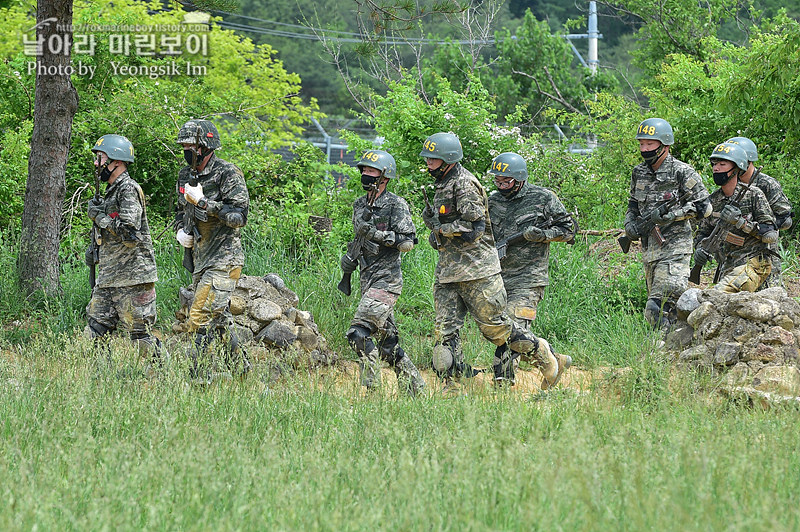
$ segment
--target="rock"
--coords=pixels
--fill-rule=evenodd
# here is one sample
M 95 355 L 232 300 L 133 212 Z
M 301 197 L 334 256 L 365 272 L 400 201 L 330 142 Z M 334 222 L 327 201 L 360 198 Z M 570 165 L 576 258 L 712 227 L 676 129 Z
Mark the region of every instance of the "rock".
M 743 350 L 741 358 L 742 361 L 747 361 L 756 360 L 769 363 L 777 360 L 782 353 L 781 349 L 760 342 L 753 346 L 749 345 Z
M 742 350 L 742 345 L 735 342 L 722 342 L 717 345 L 714 355 L 713 362 L 715 366 L 731 366 L 735 364 L 739 361 L 739 355 Z
M 780 314 L 773 319 L 769 322 L 775 325 L 788 331 L 795 329 L 795 324 L 791 317 L 786 314 Z
M 797 367 L 789 366 L 766 366 L 755 375 L 753 379 L 753 385 L 756 390 L 767 392 L 772 392 L 784 395 L 800 395 L 800 371 Z
M 751 384 L 752 376 L 754 372 L 744 362 L 739 362 L 732 367 L 727 373 L 724 379 L 724 383 L 728 386 L 743 386 Z
M 688 317 L 695 309 L 699 307 L 700 303 L 698 300 L 698 295 L 703 291 L 698 288 L 689 288 L 681 295 L 676 304 L 678 317 L 679 320 L 686 321 Z
M 776 317 L 780 314 L 780 307 L 778 303 L 772 300 L 760 298 L 757 294 L 746 292 L 734 294 L 728 304 L 727 313 L 738 316 L 742 318 L 760 322 L 765 322 Z
M 291 345 L 297 338 L 297 328 L 294 324 L 282 319 L 278 319 L 271 322 L 260 331 L 254 339 L 266 342 L 267 344 L 279 347 L 285 347 Z
M 702 360 L 707 354 L 707 350 L 706 346 L 701 344 L 690 348 L 686 349 L 680 353 L 679 358 L 680 362 L 689 362 Z
M 312 322 L 312 316 L 310 312 L 306 311 L 297 310 L 296 313 L 294 321 L 298 325 L 306 325 Z
M 665 341 L 666 349 L 670 351 L 681 351 L 691 345 L 694 335 L 694 330 L 688 323 L 682 322 L 678 322 L 677 326 L 667 334 Z
M 780 327 L 774 326 L 766 330 L 761 336 L 760 341 L 765 344 L 778 345 L 791 345 L 795 343 L 795 338 L 792 333 Z
M 687 323 L 691 326 L 696 330 L 699 324 L 703 322 L 709 315 L 713 309 L 713 304 L 710 302 L 704 302 L 699 305 L 696 309 L 687 316 Z
M 772 287 L 759 291 L 758 294 L 760 297 L 772 300 L 779 303 L 786 299 L 788 295 L 786 290 L 781 287 Z
M 239 295 L 233 295 L 230 299 L 230 311 L 234 316 L 243 314 L 247 309 L 247 303 L 245 299 Z
M 732 338 L 736 341 L 743 344 L 748 342 L 750 340 L 763 332 L 763 326 L 751 321 L 743 319 L 738 319 L 730 332 Z
M 251 276 L 242 275 L 237 282 L 237 291 L 241 292 L 242 291 L 246 292 L 246 299 L 252 299 L 264 297 L 267 295 L 266 285 L 262 283 L 260 278 Z
M 300 325 L 302 326 L 298 326 L 297 338 L 304 350 L 310 352 L 316 349 L 320 343 L 317 334 L 313 330 L 308 327 Z
M 257 299 L 252 301 L 249 310 L 249 315 L 254 319 L 262 323 L 268 323 L 281 317 L 282 313 L 281 307 L 273 301 L 266 299 Z
M 299 306 L 299 299 L 296 293 L 287 288 L 282 278 L 273 272 L 263 277 L 264 281 L 270 285 L 288 301 L 289 306 L 295 307 Z
M 232 327 L 234 333 L 239 341 L 240 345 L 244 345 L 252 341 L 254 334 L 250 328 L 235 324 Z

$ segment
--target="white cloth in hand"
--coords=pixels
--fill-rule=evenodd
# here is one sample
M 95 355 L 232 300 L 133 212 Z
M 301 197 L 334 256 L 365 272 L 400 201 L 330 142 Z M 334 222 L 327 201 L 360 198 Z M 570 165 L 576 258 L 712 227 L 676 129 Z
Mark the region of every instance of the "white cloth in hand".
M 177 232 L 176 237 L 177 241 L 185 248 L 192 248 L 194 244 L 194 237 L 191 235 L 184 232 L 182 227 Z

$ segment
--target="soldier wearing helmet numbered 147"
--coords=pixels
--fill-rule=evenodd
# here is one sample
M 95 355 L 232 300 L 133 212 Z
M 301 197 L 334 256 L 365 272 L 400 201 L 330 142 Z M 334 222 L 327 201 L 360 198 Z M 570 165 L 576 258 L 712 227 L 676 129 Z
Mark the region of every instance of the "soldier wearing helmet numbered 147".
M 741 194 L 734 195 L 738 187 L 748 186 L 740 182 L 740 178 L 748 169 L 748 156 L 741 146 L 730 143 L 723 143 L 716 146 L 710 156 L 715 183 L 721 187 L 709 196 L 714 210 L 711 216 L 700 223 L 695 239 L 696 245 L 695 260 L 703 263 L 714 258 L 719 264 L 715 280 L 717 289 L 730 293 L 757 290 L 770 274 L 771 269 L 769 245 L 777 242 L 778 234 L 769 204 L 764 194 L 758 187 L 750 186 Z M 725 224 L 726 231 L 724 241 L 715 257 L 710 256 L 704 248 L 705 240 L 719 223 Z
M 99 179 L 107 184 L 105 196 L 90 200 L 88 206 L 88 215 L 95 225 L 92 233 L 99 250 L 96 281 L 87 309 L 89 335 L 97 340 L 106 336 L 121 324 L 142 352 L 158 362 L 163 353 L 160 341 L 150 332 L 156 320 L 156 298 L 155 285 L 157 275 L 154 251 L 147 218 L 144 193 L 139 185 L 128 173 L 128 164 L 135 162 L 132 143 L 123 136 L 110 134 L 102 136 L 91 149 L 97 156 L 95 163 L 99 168 Z
M 356 238 L 342 258 L 341 265 L 345 275 L 351 274 L 356 268 L 360 268 L 360 288 L 361 298 L 347 334 L 348 342 L 358 355 L 362 385 L 371 390 L 380 385 L 380 359 L 387 361 L 396 373 L 400 390 L 414 397 L 426 385 L 420 373 L 399 344 L 399 333 L 394 317 L 394 306 L 401 293 L 402 287 L 401 254 L 410 251 L 416 243 L 416 232 L 407 203 L 400 197 L 386 190 L 389 181 L 397 176 L 395 159 L 387 152 L 379 150 L 368 150 L 357 164 L 361 174 L 361 183 L 367 194 L 357 199 L 353 207 L 353 222 Z
M 755 168 L 754 164 L 758 159 L 757 147 L 753 141 L 745 137 L 733 137 L 725 142 L 739 145 L 745 150 L 749 162 L 747 171 L 738 179 L 742 182 L 758 188 L 764 192 L 773 214 L 778 231 L 783 231 L 791 228 L 793 214 L 791 205 L 779 182 L 774 178 Z M 780 248 L 779 241 L 769 245 L 772 270 L 766 281 L 761 285 L 760 289 L 781 286 L 781 263 Z
M 192 360 L 192 376 L 202 382 L 209 379 L 213 356 L 212 344 L 220 340 L 226 364 L 240 376 L 249 371 L 251 365 L 232 328 L 232 317 L 227 307 L 245 262 L 240 237 L 241 228 L 246 224 L 249 210 L 249 196 L 243 173 L 237 166 L 216 156 L 216 150 L 221 147 L 219 133 L 213 123 L 207 120 L 189 120 L 179 130 L 177 142 L 182 145 L 187 166 L 180 170 L 176 188 L 178 194 L 177 229 L 177 239 L 183 247 L 191 250 L 184 264 L 191 271 L 194 296 L 189 312 L 188 329 L 195 334 L 194 347 L 190 353 Z
M 535 320 L 539 303 L 549 282 L 548 268 L 550 242 L 568 242 L 576 236 L 574 222 L 557 196 L 551 190 L 531 184 L 528 180 L 527 162 L 519 154 L 508 152 L 499 155 L 493 159 L 489 172 L 493 176 L 497 190 L 489 196 L 489 212 L 502 270 L 501 274 L 507 294 L 507 313 L 515 323 L 526 331 L 530 331 L 531 322 Z M 572 358 L 556 353 L 564 370 L 570 366 Z M 540 368 L 545 374 L 556 368 L 556 360 L 549 360 L 549 364 Z M 545 380 L 542 387 L 547 389 L 553 382 Z
M 548 343 L 515 324 L 506 313 L 506 293 L 500 273 L 501 269 L 490 222 L 487 194 L 478 180 L 459 163 L 463 156 L 461 143 L 454 133 L 436 133 L 425 139 L 420 155 L 425 159 L 428 172 L 435 180 L 435 194 L 432 209 L 425 208 L 423 216 L 426 226 L 439 237 L 440 246 L 432 241 L 440 253 L 435 271 L 434 298 L 436 316 L 433 367 L 446 386 L 453 384 L 452 379 L 475 374 L 465 362 L 461 348 L 460 333 L 467 311 L 472 314 L 482 335 L 496 346 L 493 368 L 495 381 L 499 384 L 515 382 L 514 363 L 518 353 L 529 357 L 541 366 L 551 367 L 552 371 L 544 378 L 554 385 L 564 368 L 560 366 L 552 367 L 553 354 Z
M 671 155 L 670 150 L 674 142 L 673 130 L 668 122 L 660 118 L 649 118 L 640 123 L 636 133 L 641 155 L 644 161 L 633 168 L 628 206 L 625 218 L 625 233 L 632 240 L 641 239 L 643 261 L 647 286 L 648 298 L 645 309 L 645 318 L 656 329 L 668 328 L 677 318 L 676 301 L 688 286 L 690 260 L 692 253 L 692 231 L 689 220 L 693 218 L 702 219 L 712 212 L 706 189 L 696 171 L 688 164 L 678 160 Z M 679 204 L 662 214 L 660 206 L 672 198 L 680 198 Z M 642 228 L 649 222 L 658 228 L 645 234 Z

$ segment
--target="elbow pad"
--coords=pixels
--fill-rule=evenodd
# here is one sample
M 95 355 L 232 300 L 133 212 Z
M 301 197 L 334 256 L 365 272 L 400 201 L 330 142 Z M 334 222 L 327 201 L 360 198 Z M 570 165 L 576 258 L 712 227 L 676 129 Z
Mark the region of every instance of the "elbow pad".
M 696 214 L 696 219 L 702 219 L 707 217 L 713 212 L 713 207 L 709 198 L 706 198 L 693 202 L 694 209 Z
M 469 243 L 475 242 L 477 240 L 482 236 L 485 231 L 486 225 L 485 220 L 481 220 L 472 222 L 472 230 L 468 232 L 461 234 L 461 238 L 465 241 Z
M 758 234 L 762 242 L 768 244 L 772 244 L 777 242 L 779 237 L 778 232 L 772 224 L 758 224 Z
M 776 221 L 779 230 L 787 230 L 791 228 L 793 222 L 792 218 L 793 212 L 790 212 L 782 218 L 778 218 Z

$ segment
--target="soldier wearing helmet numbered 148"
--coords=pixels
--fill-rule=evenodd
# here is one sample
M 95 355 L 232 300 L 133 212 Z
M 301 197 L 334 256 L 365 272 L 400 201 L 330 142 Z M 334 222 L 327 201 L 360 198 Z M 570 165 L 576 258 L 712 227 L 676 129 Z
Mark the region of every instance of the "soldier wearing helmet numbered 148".
M 678 318 L 675 303 L 688 286 L 689 266 L 692 250 L 692 231 L 689 220 L 693 218 L 702 219 L 712 212 L 706 189 L 696 171 L 688 164 L 674 158 L 669 151 L 675 140 L 672 129 L 668 121 L 658 118 L 649 118 L 640 123 L 636 135 L 641 155 L 644 161 L 633 168 L 628 206 L 625 218 L 625 233 L 632 240 L 641 239 L 643 261 L 647 286 L 648 298 L 645 309 L 645 318 L 655 328 L 667 328 Z M 679 203 L 662 215 L 660 207 L 672 198 L 680 198 Z M 654 223 L 657 228 L 645 235 L 642 226 Z
M 189 312 L 188 329 L 195 334 L 195 346 L 190 353 L 192 360 L 192 376 L 202 382 L 210 378 L 210 367 L 213 360 L 211 345 L 217 340 L 221 341 L 226 363 L 241 376 L 251 368 L 250 363 L 233 330 L 228 304 L 244 265 L 244 256 L 239 233 L 248 220 L 249 196 L 243 173 L 237 166 L 216 156 L 215 150 L 221 147 L 219 134 L 213 123 L 207 120 L 189 120 L 179 130 L 177 142 L 182 145 L 187 166 L 181 169 L 177 183 L 178 202 L 176 238 L 184 248 L 190 249 L 190 260 L 183 263 L 191 271 L 194 296 Z
M 540 366 L 549 365 L 554 356 L 548 343 L 516 325 L 506 313 L 506 293 L 500 273 L 501 269 L 490 222 L 487 194 L 478 180 L 459 163 L 463 156 L 461 143 L 454 133 L 436 133 L 425 139 L 420 156 L 425 158 L 428 172 L 435 180 L 435 194 L 432 209 L 426 208 L 423 213 L 424 222 L 439 238 L 440 246 L 433 241 L 439 252 L 435 273 L 434 298 L 436 316 L 433 366 L 438 376 L 444 380 L 446 385 L 452 385 L 452 378 L 474 375 L 474 370 L 465 364 L 459 334 L 468 310 L 472 314 L 483 336 L 497 346 L 493 366 L 494 377 L 497 384 L 514 383 L 514 367 L 515 357 L 522 354 L 536 361 Z M 553 385 L 564 369 L 560 367 L 551 372 L 549 383 Z
M 99 168 L 99 179 L 107 184 L 105 197 L 89 200 L 88 215 L 94 225 L 93 235 L 99 250 L 96 284 L 93 288 L 91 299 L 86 309 L 88 318 L 88 331 L 91 337 L 97 339 L 104 337 L 121 324 L 142 352 L 157 360 L 163 355 L 160 341 L 150 333 L 156 319 L 156 298 L 155 285 L 157 275 L 154 251 L 147 218 L 144 193 L 139 185 L 127 172 L 128 163 L 134 163 L 134 151 L 131 142 L 126 137 L 111 134 L 102 136 L 91 149 L 97 156 L 95 163 Z
M 772 211 L 778 231 L 783 231 L 791 228 L 793 214 L 791 205 L 779 182 L 774 178 L 755 168 L 754 164 L 758 159 L 757 147 L 753 141 L 745 137 L 733 137 L 725 142 L 739 145 L 745 150 L 749 162 L 747 171 L 738 179 L 743 183 L 759 188 L 765 195 Z M 772 270 L 766 281 L 761 285 L 760 289 L 781 286 L 781 265 L 780 246 L 779 241 L 769 245 Z
M 721 187 L 710 196 L 714 213 L 699 224 L 695 240 L 696 244 L 695 261 L 705 262 L 713 258 L 720 264 L 715 276 L 716 288 L 725 292 L 755 291 L 767 278 L 771 271 L 768 246 L 777 242 L 778 234 L 769 204 L 764 194 L 759 188 L 751 186 L 741 194 L 736 195 L 738 202 L 732 202 L 736 188 L 748 185 L 740 183 L 740 178 L 748 169 L 748 156 L 741 146 L 730 143 L 723 143 L 716 146 L 710 156 L 715 183 Z M 705 240 L 719 223 L 726 224 L 726 235 L 716 257 L 711 257 L 704 249 Z
M 410 251 L 416 243 L 416 232 L 407 203 L 400 197 L 386 190 L 389 181 L 397 176 L 395 159 L 386 151 L 370 150 L 363 155 L 357 165 L 361 173 L 361 183 L 367 194 L 357 199 L 353 207 L 353 222 L 356 238 L 342 258 L 341 265 L 346 275 L 360 268 L 360 288 L 361 298 L 347 334 L 348 342 L 358 355 L 362 385 L 371 390 L 380 385 L 380 359 L 387 361 L 396 373 L 400 390 L 414 397 L 426 384 L 418 370 L 399 344 L 399 333 L 394 318 L 394 306 L 401 293 L 402 287 L 401 254 Z
M 530 331 L 531 322 L 535 320 L 539 303 L 549 282 L 548 268 L 550 242 L 568 242 L 576 236 L 574 222 L 557 196 L 551 190 L 531 184 L 528 180 L 527 162 L 519 154 L 508 152 L 499 155 L 493 159 L 489 171 L 498 190 L 489 195 L 489 212 L 502 270 L 501 274 L 507 295 L 507 314 L 522 329 Z M 539 369 L 547 375 L 558 371 L 557 360 L 553 359 Z M 561 360 L 562 371 L 570 366 L 572 358 L 559 354 L 554 355 Z M 556 378 L 543 381 L 544 390 L 556 382 Z

